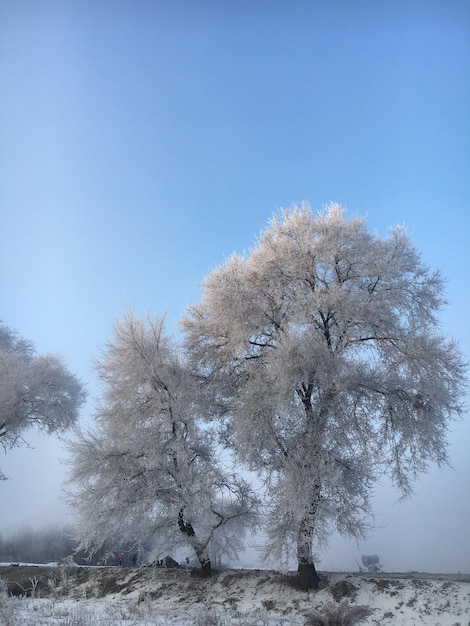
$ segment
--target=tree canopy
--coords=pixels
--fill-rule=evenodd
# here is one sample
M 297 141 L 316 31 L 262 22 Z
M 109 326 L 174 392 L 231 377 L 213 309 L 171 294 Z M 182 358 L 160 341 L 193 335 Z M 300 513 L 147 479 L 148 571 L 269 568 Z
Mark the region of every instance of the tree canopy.
M 27 429 L 34 425 L 47 434 L 63 431 L 78 420 L 79 410 L 86 400 L 86 393 L 79 379 L 70 372 L 60 357 L 53 355 L 36 355 L 32 342 L 22 338 L 14 331 L 0 323 L 0 442 L 5 451 L 25 444 L 24 434 Z M 5 478 L 1 471 L 0 477 Z
M 402 496 L 411 495 L 413 481 L 432 463 L 447 464 L 447 434 L 450 420 L 461 414 L 466 367 L 457 343 L 440 332 L 439 313 L 445 302 L 443 276 L 427 267 L 402 227 L 392 228 L 385 239 L 369 231 L 363 218 L 346 219 L 343 209 L 335 204 L 315 215 L 306 203 L 274 217 L 249 253 L 233 255 L 204 279 L 201 301 L 189 308 L 181 326 L 193 367 L 206 387 L 204 412 L 219 421 L 227 439 L 239 455 L 265 481 L 268 547 L 271 554 L 290 547 L 295 548 L 302 587 L 309 588 L 317 585 L 312 548 L 327 539 L 333 529 L 353 537 L 362 537 L 371 520 L 371 496 L 378 477 L 389 473 Z

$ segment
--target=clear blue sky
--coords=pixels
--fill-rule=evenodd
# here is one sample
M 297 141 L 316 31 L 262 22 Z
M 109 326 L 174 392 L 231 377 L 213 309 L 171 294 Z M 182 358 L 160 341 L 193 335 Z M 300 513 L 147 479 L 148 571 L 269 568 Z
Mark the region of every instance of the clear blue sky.
M 92 412 L 96 386 L 90 362 L 111 332 L 112 321 L 130 306 L 137 314 L 167 312 L 171 329 L 187 304 L 196 299 L 201 278 L 234 251 L 248 250 L 275 210 L 307 199 L 315 210 L 332 200 L 343 204 L 351 215 L 367 215 L 368 225 L 385 236 L 388 226 L 405 223 L 425 261 L 447 275 L 450 305 L 443 314 L 443 327 L 460 340 L 465 354 L 470 355 L 468 270 L 470 263 L 470 2 L 457 0 L 253 1 L 119 1 L 0 0 L 0 219 L 2 238 L 0 264 L 0 319 L 34 342 L 40 352 L 59 352 L 91 390 L 84 418 Z M 451 453 L 455 469 L 423 480 L 415 500 L 399 507 L 379 502 L 380 520 L 397 537 L 415 524 L 416 537 L 423 541 L 422 525 L 433 528 L 422 554 L 437 550 L 443 534 L 429 523 L 447 526 L 469 555 L 470 493 L 469 424 L 456 424 Z M 56 463 L 61 450 L 56 440 L 38 439 L 35 450 L 11 451 L 0 463 L 16 479 L 1 487 L 7 507 L 0 507 L 0 525 L 41 522 L 56 514 L 57 493 L 64 469 Z M 457 569 L 470 569 L 456 557 Z

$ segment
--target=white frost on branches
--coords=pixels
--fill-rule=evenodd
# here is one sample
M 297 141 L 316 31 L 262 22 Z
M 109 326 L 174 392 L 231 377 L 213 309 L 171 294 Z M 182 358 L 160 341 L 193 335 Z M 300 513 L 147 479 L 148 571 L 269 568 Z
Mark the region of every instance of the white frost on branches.
M 439 311 L 445 303 L 443 278 L 425 266 L 403 228 L 393 228 L 385 240 L 367 230 L 364 219 L 345 219 L 343 209 L 333 204 L 316 216 L 305 203 L 273 219 L 248 255 L 234 255 L 204 279 L 201 302 L 189 308 L 182 325 L 194 367 L 206 383 L 206 413 L 219 420 L 236 452 L 265 480 L 268 502 L 267 530 L 270 556 L 287 544 L 296 547 L 299 564 L 313 563 L 312 542 L 326 541 L 334 527 L 347 536 L 361 537 L 371 521 L 370 501 L 375 481 L 383 472 L 390 474 L 403 497 L 412 494 L 412 481 L 432 463 L 447 464 L 446 440 L 449 421 L 461 414 L 466 367 L 457 344 L 439 332 Z
M 245 526 L 254 520 L 256 504 L 247 482 L 223 469 L 217 460 L 210 430 L 201 426 L 196 407 L 198 388 L 181 352 L 165 332 L 163 318 L 138 320 L 128 313 L 115 326 L 114 338 L 107 345 L 96 369 L 103 384 L 102 400 L 95 414 L 96 426 L 87 432 L 79 432 L 69 446 L 72 453 L 69 498 L 79 515 L 79 533 L 82 549 L 93 551 L 112 541 L 139 544 L 153 535 L 166 550 L 182 545 L 193 548 L 202 566 L 209 564 L 211 551 L 235 556 L 240 546 L 240 537 Z
M 26 444 L 23 434 L 29 427 L 36 425 L 42 431 L 48 434 L 62 431 L 71 426 L 78 418 L 79 410 L 85 401 L 86 394 L 78 378 L 69 372 L 61 358 L 53 355 L 37 355 L 31 342 L 25 340 L 5 325 L 0 324 L 0 443 L 5 451 Z M 0 473 L 1 479 L 5 477 Z

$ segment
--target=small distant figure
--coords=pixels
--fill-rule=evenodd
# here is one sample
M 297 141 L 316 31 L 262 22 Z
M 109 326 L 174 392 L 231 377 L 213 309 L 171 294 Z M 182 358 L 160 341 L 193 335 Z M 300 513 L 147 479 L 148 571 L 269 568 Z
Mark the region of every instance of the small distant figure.
M 118 559 L 118 563 L 122 568 L 124 560 L 124 556 L 125 555 L 121 554 Z
M 189 568 L 189 565 L 190 561 L 188 555 L 185 560 L 186 564 L 186 567 Z
M 132 563 L 134 567 L 137 565 L 137 554 L 135 554 L 137 553 L 133 554 L 132 559 Z

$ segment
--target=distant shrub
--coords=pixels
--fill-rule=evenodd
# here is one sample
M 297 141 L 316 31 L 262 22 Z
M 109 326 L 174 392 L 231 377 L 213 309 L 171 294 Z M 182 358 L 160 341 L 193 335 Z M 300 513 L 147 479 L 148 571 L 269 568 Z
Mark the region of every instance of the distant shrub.
M 340 580 L 331 586 L 329 590 L 333 598 L 336 602 L 340 602 L 344 598 L 349 598 L 350 600 L 354 600 L 356 596 L 358 588 L 350 582 L 344 580 Z
M 304 613 L 305 620 L 305 626 L 353 626 L 368 618 L 373 613 L 373 609 L 365 605 L 352 605 L 346 597 L 338 603 L 330 601 L 324 604 L 320 611 L 316 609 L 311 609 Z

